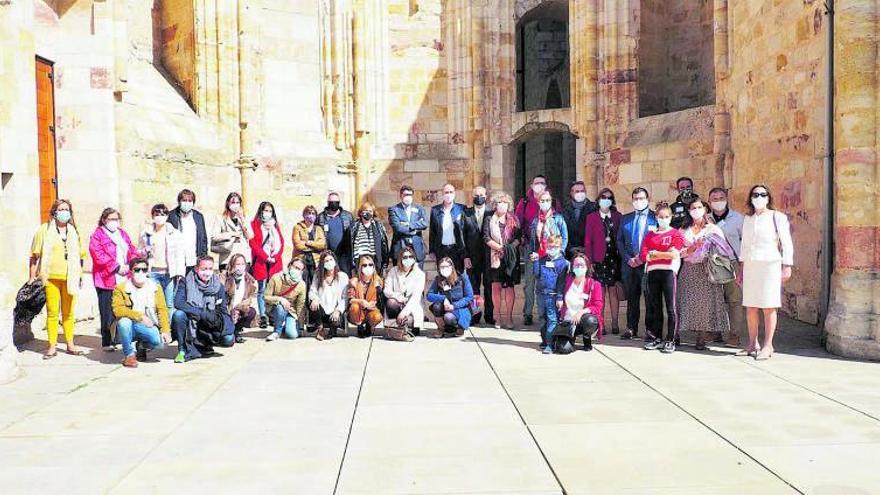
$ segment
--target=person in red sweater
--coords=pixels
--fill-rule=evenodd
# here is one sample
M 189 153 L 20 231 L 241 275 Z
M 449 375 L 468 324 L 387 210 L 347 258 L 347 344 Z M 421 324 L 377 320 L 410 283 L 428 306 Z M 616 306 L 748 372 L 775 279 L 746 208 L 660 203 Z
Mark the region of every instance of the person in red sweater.
M 677 273 L 681 263 L 681 251 L 685 245 L 685 240 L 680 230 L 671 228 L 672 214 L 671 206 L 664 202 L 657 204 L 656 215 L 658 227 L 648 233 L 641 247 L 640 259 L 646 264 L 647 291 L 646 296 L 646 327 L 651 340 L 643 346 L 648 350 L 660 350 L 665 353 L 673 353 L 679 340 L 677 323 L 678 317 L 676 304 L 677 292 Z M 663 306 L 665 302 L 667 329 L 667 339 L 662 341 L 663 329 Z

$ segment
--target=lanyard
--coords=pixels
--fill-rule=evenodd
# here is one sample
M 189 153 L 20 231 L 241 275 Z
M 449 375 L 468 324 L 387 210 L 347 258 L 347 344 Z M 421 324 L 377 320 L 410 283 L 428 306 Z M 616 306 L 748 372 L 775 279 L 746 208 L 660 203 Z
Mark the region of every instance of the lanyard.
M 64 247 L 64 258 L 66 262 L 69 257 L 67 239 L 68 241 L 68 234 L 67 227 L 65 227 L 65 231 L 63 236 L 61 235 L 61 231 L 55 223 L 55 228 L 58 235 L 61 240 Z

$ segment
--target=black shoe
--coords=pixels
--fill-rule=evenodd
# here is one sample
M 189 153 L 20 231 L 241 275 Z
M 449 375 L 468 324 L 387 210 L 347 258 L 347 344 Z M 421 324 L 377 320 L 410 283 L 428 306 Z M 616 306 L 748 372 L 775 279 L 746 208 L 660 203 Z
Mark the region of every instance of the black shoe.
M 141 362 L 145 362 L 147 359 L 147 350 L 142 346 L 140 342 L 136 342 L 136 357 L 137 361 Z
M 260 317 L 259 328 L 264 329 L 268 327 L 268 320 L 266 316 L 262 316 Z
M 484 320 L 486 324 L 492 326 L 496 325 L 496 320 L 493 318 L 487 318 Z
M 244 337 L 242 335 L 238 334 L 235 338 L 235 342 L 239 344 L 244 343 L 245 341 Z
M 593 350 L 592 339 L 590 338 L 585 338 L 584 341 L 584 349 L 585 351 L 589 351 Z
M 625 330 L 620 336 L 621 341 L 622 340 L 631 340 L 634 336 L 635 335 L 633 331 L 629 329 Z
M 480 325 L 481 315 L 477 315 L 473 317 L 471 323 L 473 325 Z
M 421 332 L 421 329 L 419 328 L 413 328 L 411 331 L 412 335 L 416 337 L 420 336 Z
M 611 332 L 613 335 L 617 335 L 620 334 L 620 329 L 618 327 L 614 327 Z
M 529 326 L 533 325 L 533 319 L 532 315 L 525 315 L 523 319 L 523 325 L 525 326 Z
M 653 333 L 646 331 L 645 336 L 644 334 L 643 340 L 645 343 L 649 343 L 658 340 L 663 340 L 653 335 Z M 662 331 L 661 334 L 662 336 Z

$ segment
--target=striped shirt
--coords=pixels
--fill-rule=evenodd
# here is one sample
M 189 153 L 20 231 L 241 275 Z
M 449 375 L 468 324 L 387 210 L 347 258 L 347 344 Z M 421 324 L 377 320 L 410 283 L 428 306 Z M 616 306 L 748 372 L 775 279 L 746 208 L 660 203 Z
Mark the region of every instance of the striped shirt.
M 376 252 L 372 225 L 368 227 L 362 225 L 358 232 L 354 242 L 353 259 L 356 260 L 361 256 L 367 254 L 373 256 L 375 259 Z

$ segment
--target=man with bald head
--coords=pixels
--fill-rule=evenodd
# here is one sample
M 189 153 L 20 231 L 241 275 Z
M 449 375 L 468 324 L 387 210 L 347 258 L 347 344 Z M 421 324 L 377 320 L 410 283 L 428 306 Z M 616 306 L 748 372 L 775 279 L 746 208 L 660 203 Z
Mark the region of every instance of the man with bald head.
M 455 202 L 456 190 L 454 185 L 446 183 L 441 190 L 442 203 L 433 206 L 430 213 L 429 232 L 429 248 L 438 263 L 444 257 L 450 257 L 453 261 L 457 272 L 462 273 L 464 268 L 463 263 L 465 249 L 463 220 L 465 205 Z
M 464 265 L 475 294 L 479 294 L 482 283 L 485 309 L 484 310 L 485 322 L 490 325 L 495 325 L 491 292 L 491 284 L 485 280 L 485 274 L 488 267 L 486 245 L 484 241 L 483 232 L 484 221 L 488 220 L 494 212 L 487 208 L 487 191 L 485 187 L 478 186 L 473 189 L 473 205 L 465 210 L 464 215 L 465 256 Z M 480 315 L 475 315 L 471 323 L 478 324 L 480 319 Z

